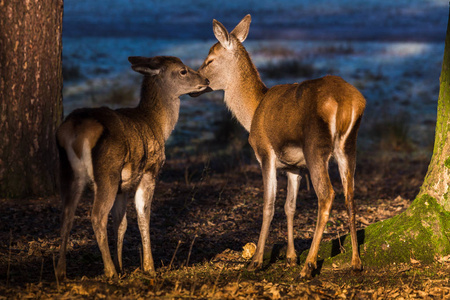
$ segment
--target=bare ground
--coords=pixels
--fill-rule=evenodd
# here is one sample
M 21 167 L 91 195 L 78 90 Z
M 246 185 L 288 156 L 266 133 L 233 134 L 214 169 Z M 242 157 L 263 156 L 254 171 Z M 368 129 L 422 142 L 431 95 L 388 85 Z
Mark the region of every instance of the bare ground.
M 285 269 L 283 253 L 286 242 L 286 224 L 283 207 L 286 194 L 286 179 L 280 172 L 275 214 L 268 242 L 267 255 L 263 269 L 254 273 L 244 270 L 248 260 L 242 259 L 242 247 L 249 242 L 257 242 L 262 216 L 262 181 L 259 168 L 246 146 L 238 151 L 225 153 L 204 151 L 192 154 L 175 153 L 169 157 L 158 182 L 152 207 L 151 236 L 157 276 L 153 277 L 140 271 L 140 237 L 131 200 L 128 209 L 128 229 L 125 237 L 124 254 L 124 274 L 118 279 L 104 278 L 101 256 L 95 241 L 89 217 L 92 204 L 92 194 L 88 191 L 78 207 L 70 242 L 67 270 L 68 278 L 65 282 L 55 282 L 54 265 L 58 255 L 60 205 L 58 197 L 34 199 L 0 199 L 0 299 L 29 298 L 150 298 L 154 297 L 173 298 L 253 298 L 257 299 L 284 298 L 324 299 L 343 298 L 366 299 L 404 298 L 419 298 L 438 299 L 450 297 L 450 283 L 448 277 L 450 266 L 448 258 L 438 258 L 431 266 L 412 260 L 409 265 L 400 264 L 381 269 L 366 268 L 359 274 L 345 268 L 321 268 L 312 280 L 307 281 L 297 278 L 301 266 Z M 405 210 L 418 192 L 429 162 L 429 156 L 399 152 L 381 156 L 363 150 L 360 154 L 356 178 L 357 226 L 364 229 L 368 224 L 389 218 Z M 305 175 L 299 193 L 295 223 L 295 243 L 298 256 L 309 247 L 313 235 L 317 210 L 317 201 L 313 190 L 308 190 Z M 333 239 L 348 233 L 347 219 L 337 167 L 333 164 L 329 170 L 337 195 L 324 236 L 325 240 Z

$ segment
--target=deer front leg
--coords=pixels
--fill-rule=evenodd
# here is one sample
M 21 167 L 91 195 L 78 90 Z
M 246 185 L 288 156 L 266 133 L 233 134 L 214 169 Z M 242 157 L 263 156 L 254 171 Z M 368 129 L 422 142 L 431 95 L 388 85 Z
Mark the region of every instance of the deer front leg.
M 296 201 L 301 177 L 298 172 L 294 172 L 288 171 L 287 174 L 288 180 L 287 195 L 286 202 L 284 207 L 287 220 L 288 245 L 287 250 L 286 261 L 286 265 L 289 267 L 296 265 L 297 256 L 295 251 L 294 242 L 293 226 L 294 222 L 294 216 L 296 208 Z
M 116 200 L 112 209 L 112 213 L 114 228 L 114 234 L 116 242 L 116 255 L 114 258 L 114 263 L 117 270 L 122 273 L 123 269 L 122 259 L 123 241 L 124 237 L 127 227 L 126 208 L 127 204 L 127 193 L 117 194 Z
M 138 224 L 140 230 L 143 248 L 143 271 L 147 272 L 153 275 L 155 275 L 154 263 L 151 250 L 150 231 L 150 222 L 151 204 L 153 197 L 155 185 L 156 180 L 154 175 L 150 173 L 145 173 L 137 189 L 135 197 L 135 202 L 138 220 Z
M 313 270 L 317 268 L 317 259 L 319 247 L 325 227 L 328 221 L 330 211 L 335 195 L 335 193 L 331 184 L 328 172 L 328 158 L 326 159 L 316 156 L 312 163 L 308 164 L 308 159 L 307 161 L 308 169 L 310 170 L 311 178 L 316 194 L 318 197 L 318 214 L 315 232 L 311 246 L 304 266 L 299 275 L 303 278 L 310 278 Z
M 263 221 L 258 242 L 256 251 L 249 266 L 248 265 L 248 270 L 252 271 L 262 267 L 264 251 L 266 240 L 268 236 L 270 224 L 273 218 L 274 212 L 274 207 L 276 192 L 277 185 L 276 172 L 275 161 L 275 157 L 262 160 L 261 165 L 262 172 L 263 176 L 264 188 L 264 198 L 263 217 Z
M 117 277 L 117 273 L 111 256 L 108 244 L 107 228 L 108 216 L 109 212 L 110 212 L 115 200 L 118 188 L 118 184 L 119 180 L 114 180 L 114 176 L 110 175 L 111 176 L 106 176 L 99 182 L 97 184 L 91 218 L 92 223 L 97 242 L 102 255 L 104 266 L 104 272 L 107 277 Z

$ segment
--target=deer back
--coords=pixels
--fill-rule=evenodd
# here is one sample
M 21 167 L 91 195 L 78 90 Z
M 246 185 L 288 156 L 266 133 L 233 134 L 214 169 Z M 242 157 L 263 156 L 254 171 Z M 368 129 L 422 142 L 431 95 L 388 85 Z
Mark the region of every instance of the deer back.
M 319 151 L 332 152 L 335 140 L 347 135 L 352 125 L 362 115 L 365 105 L 364 97 L 352 86 L 339 77 L 335 76 L 327 76 L 322 78 L 305 81 L 299 84 L 292 84 L 278 85 L 270 88 L 263 98 L 254 115 L 250 132 L 250 143 L 263 153 L 271 148 L 281 157 L 289 148 L 298 148 L 311 147 Z

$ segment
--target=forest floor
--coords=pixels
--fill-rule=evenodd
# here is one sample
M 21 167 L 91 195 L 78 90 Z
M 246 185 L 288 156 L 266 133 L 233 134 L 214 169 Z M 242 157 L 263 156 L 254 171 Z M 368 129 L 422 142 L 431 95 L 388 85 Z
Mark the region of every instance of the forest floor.
M 123 258 L 124 274 L 118 279 L 108 279 L 103 276 L 103 265 L 90 222 L 90 212 L 92 205 L 92 193 L 87 191 L 78 208 L 67 256 L 67 280 L 60 282 L 55 281 L 54 271 L 59 249 L 60 204 L 58 196 L 35 199 L 0 199 L 0 299 L 49 298 L 73 299 L 78 298 L 203 298 L 230 299 L 234 298 L 273 299 L 281 298 L 322 299 L 346 298 L 359 299 L 413 298 L 438 299 L 450 297 L 450 262 L 447 257 L 437 258 L 435 263 L 426 265 L 413 259 L 407 264 L 397 264 L 382 268 L 366 268 L 357 274 L 346 267 L 321 266 L 311 281 L 298 278 L 303 262 L 292 268 L 286 268 L 283 254 L 286 246 L 286 223 L 283 206 L 286 195 L 286 178 L 280 172 L 275 215 L 271 227 L 263 270 L 249 273 L 245 268 L 249 260 L 242 257 L 244 244 L 257 242 L 262 218 L 262 181 L 259 168 L 247 144 L 238 149 L 218 152 L 217 145 L 188 154 L 172 149 L 167 150 L 170 154 L 158 181 L 152 208 L 151 239 L 157 274 L 155 278 L 140 271 L 141 259 L 140 237 L 132 201 L 128 202 L 128 229 L 125 237 Z M 357 225 L 359 229 L 394 216 L 406 210 L 418 192 L 430 159 L 428 155 L 402 151 L 388 151 L 373 153 L 366 150 L 359 153 L 355 190 L 357 206 Z M 317 208 L 317 201 L 312 187 L 308 192 L 306 176 L 301 181 L 295 220 L 295 246 L 298 255 L 309 248 L 315 227 Z M 331 164 L 330 173 L 337 194 L 323 240 L 335 239 L 348 233 L 347 218 L 338 171 L 335 164 Z

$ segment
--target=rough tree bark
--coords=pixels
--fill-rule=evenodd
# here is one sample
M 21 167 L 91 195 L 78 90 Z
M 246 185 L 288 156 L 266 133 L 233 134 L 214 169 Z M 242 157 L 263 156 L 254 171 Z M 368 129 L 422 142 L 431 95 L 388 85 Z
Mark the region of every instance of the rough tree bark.
M 439 258 L 450 254 L 450 17 L 449 20 L 445 43 L 444 55 L 440 80 L 440 88 L 434 149 L 432 158 L 427 173 L 420 191 L 416 198 L 405 212 L 393 218 L 373 224 L 358 232 L 361 258 L 365 266 L 380 266 L 395 263 L 418 261 L 429 263 Z M 345 264 L 350 260 L 349 255 L 351 247 L 349 238 L 341 238 L 340 243 L 338 240 L 321 245 L 321 258 L 325 259 L 325 263 L 333 262 L 339 264 Z M 343 244 L 348 253 L 339 254 L 339 248 Z
M 57 156 L 54 133 L 62 118 L 62 67 L 61 63 L 62 47 L 62 28 L 63 0 L 0 0 L 0 197 L 18 197 L 50 195 L 56 193 L 55 179 Z

